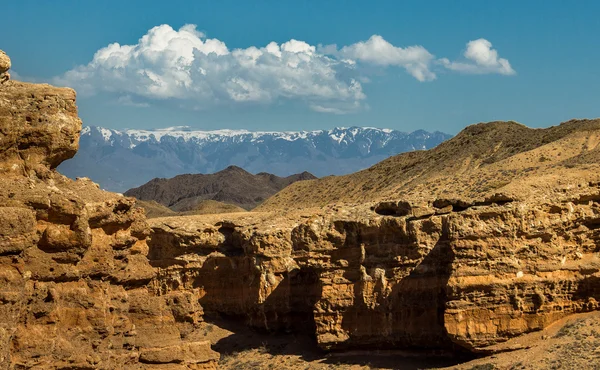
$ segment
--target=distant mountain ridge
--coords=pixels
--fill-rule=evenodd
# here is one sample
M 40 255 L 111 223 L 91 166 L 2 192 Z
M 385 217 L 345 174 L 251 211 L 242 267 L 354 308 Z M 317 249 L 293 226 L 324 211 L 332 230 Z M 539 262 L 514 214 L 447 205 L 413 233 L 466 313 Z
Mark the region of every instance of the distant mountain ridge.
M 432 148 L 452 136 L 439 132 L 430 133 L 422 130 L 406 133 L 396 130 L 367 127 L 337 128 L 330 130 L 288 132 L 254 132 L 243 130 L 200 131 L 181 126 L 154 130 L 116 130 L 91 126 L 82 129 L 79 151 L 73 159 L 62 164 L 58 170 L 70 177 L 89 177 L 108 190 L 121 192 L 144 183 L 153 178 L 167 178 L 186 173 L 214 173 L 234 164 L 252 173 L 266 172 L 284 176 L 307 171 L 317 176 L 338 175 L 350 173 L 366 168 L 384 159 L 402 152 Z
M 415 199 L 416 204 L 422 204 L 422 194 L 428 194 L 439 205 L 454 204 L 454 209 L 468 208 L 470 204 L 482 204 L 491 199 L 499 203 L 533 194 L 541 188 L 548 189 L 547 183 L 555 181 L 560 185 L 562 176 L 578 176 L 577 171 L 570 169 L 577 165 L 596 166 L 600 161 L 600 119 L 570 121 L 546 128 L 531 128 L 513 121 L 499 121 L 483 123 L 468 126 L 451 139 L 431 150 L 406 153 L 391 157 L 363 171 L 344 176 L 328 177 L 306 183 L 297 183 L 281 191 L 262 204 L 257 211 L 274 211 L 285 209 L 320 207 L 329 204 L 363 204 L 379 201 Z M 580 171 L 582 177 L 594 174 L 593 170 Z
M 188 174 L 176 176 L 170 179 L 156 178 L 139 187 L 128 190 L 125 195 L 134 197 L 142 201 L 154 201 L 167 207 L 176 212 L 194 211 L 202 201 L 210 200 L 230 204 L 249 210 L 254 208 L 272 195 L 296 181 L 316 179 L 312 174 L 305 172 L 283 178 L 267 173 L 261 173 L 254 175 L 236 166 L 230 166 L 225 169 L 213 174 Z

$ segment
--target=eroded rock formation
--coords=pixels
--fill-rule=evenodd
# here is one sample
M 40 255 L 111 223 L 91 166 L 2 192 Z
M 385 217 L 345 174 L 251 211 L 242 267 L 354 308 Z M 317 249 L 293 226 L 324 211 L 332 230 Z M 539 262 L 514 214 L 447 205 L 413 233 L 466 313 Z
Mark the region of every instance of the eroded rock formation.
M 536 134 L 542 141 L 521 140 L 527 129 L 512 123 L 470 127 L 436 151 L 406 154 L 353 176 L 322 179 L 296 186 L 266 205 L 263 212 L 160 218 L 147 221 L 132 199 L 102 191 L 89 179 L 69 180 L 53 169 L 76 152 L 81 122 L 77 116 L 74 90 L 9 81 L 0 83 L 0 363 L 3 368 L 199 369 L 216 367 L 217 355 L 195 330 L 205 311 L 240 317 L 253 326 L 269 330 L 303 331 L 314 335 L 322 349 L 375 349 L 421 348 L 479 352 L 523 334 L 543 328 L 566 315 L 600 309 L 600 123 L 595 121 L 571 122 Z M 313 193 L 329 188 L 340 204 L 328 200 L 325 206 L 283 212 L 291 203 L 302 201 L 304 187 Z M 367 200 L 356 204 L 341 201 L 349 189 L 363 189 Z M 371 183 L 385 181 L 385 199 L 372 198 Z M 474 150 L 457 158 L 450 153 L 474 143 Z M 8 64 L 0 52 L 0 72 Z M 486 143 L 476 143 L 476 135 L 485 135 Z M 326 199 L 315 193 L 311 203 Z M 278 203 L 284 208 L 268 209 Z
M 194 341 L 187 336 L 202 317 L 202 310 L 192 292 L 172 291 L 167 295 L 157 296 L 149 285 L 157 273 L 148 262 L 147 225 L 141 209 L 133 208 L 134 200 L 100 190 L 97 185 L 86 179 L 71 181 L 53 169 L 77 151 L 81 122 L 77 115 L 74 90 L 10 81 L 0 84 L 0 368 L 13 369 L 43 368 L 98 369 L 134 368 L 215 368 L 218 356 L 206 341 Z M 5 76 L 11 64 L 6 55 L 0 51 L 0 72 Z
M 525 333 L 541 329 L 565 315 L 598 309 L 600 268 L 598 253 L 600 242 L 600 186 L 586 183 L 577 193 L 543 204 L 516 202 L 475 206 L 468 209 L 419 218 L 374 215 L 366 210 L 349 212 L 340 210 L 303 217 L 297 214 L 285 217 L 268 214 L 167 218 L 153 220 L 149 259 L 160 271 L 155 282 L 163 293 L 182 289 L 196 289 L 205 309 L 232 315 L 246 316 L 251 325 L 268 329 L 308 330 L 314 332 L 320 345 L 325 349 L 350 347 L 399 348 L 462 348 L 475 351 Z
M 414 177 L 398 190 L 399 198 L 358 204 L 342 204 L 287 212 L 254 212 L 250 214 L 195 217 L 175 217 L 152 220 L 149 259 L 160 270 L 155 283 L 161 292 L 167 293 L 174 289 L 196 289 L 206 310 L 245 317 L 251 325 L 268 329 L 305 330 L 314 333 L 320 346 L 326 349 L 349 348 L 446 348 L 478 352 L 516 336 L 541 329 L 565 315 L 599 309 L 600 296 L 600 166 L 598 162 L 600 128 L 597 121 L 582 121 L 580 131 L 575 121 L 548 131 L 563 133 L 526 151 L 503 155 L 501 161 L 485 167 L 486 159 L 477 153 L 480 165 L 452 177 L 438 177 L 439 168 L 421 180 Z M 315 188 L 333 183 L 333 179 L 324 179 L 314 183 Z M 334 181 L 347 187 L 352 175 Z M 465 168 L 465 164 L 451 157 L 453 167 Z M 485 182 L 495 178 L 504 182 L 492 186 Z M 502 136 L 492 154 L 501 152 Z M 428 188 L 444 189 L 427 193 Z M 472 165 L 473 159 L 468 157 L 465 163 Z M 360 176 L 369 176 L 369 169 Z

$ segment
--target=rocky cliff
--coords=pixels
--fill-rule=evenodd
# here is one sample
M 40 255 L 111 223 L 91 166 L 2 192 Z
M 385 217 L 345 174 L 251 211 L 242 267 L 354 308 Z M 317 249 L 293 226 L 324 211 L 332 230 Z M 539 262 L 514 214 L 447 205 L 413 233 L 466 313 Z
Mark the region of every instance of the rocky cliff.
M 150 284 L 156 277 L 156 272 L 148 262 L 147 225 L 142 211 L 133 207 L 133 199 L 102 191 L 88 179 L 70 180 L 53 170 L 62 162 L 72 157 L 77 150 L 81 122 L 77 115 L 74 90 L 10 81 L 7 71 L 11 62 L 4 53 L 0 52 L 0 194 L 0 368 L 10 369 L 49 368 L 79 369 L 154 368 L 214 368 L 219 355 L 212 351 L 208 342 L 190 339 L 188 335 L 202 318 L 202 310 L 194 296 L 194 291 L 173 291 L 163 296 L 156 295 Z
M 158 271 L 161 293 L 183 288 L 199 288 L 200 301 L 206 310 L 244 317 L 251 325 L 272 330 L 302 330 L 314 333 L 321 348 L 429 348 L 485 352 L 514 337 L 541 329 L 566 315 L 598 309 L 600 272 L 600 166 L 598 162 L 600 129 L 597 121 L 576 121 L 536 134 L 547 139 L 529 142 L 529 147 L 512 146 L 528 128 L 512 123 L 499 123 L 469 128 L 443 145 L 457 148 L 468 138 L 475 148 L 469 155 L 432 150 L 389 161 L 408 164 L 406 177 L 394 196 L 391 192 L 360 203 L 330 203 L 324 207 L 290 210 L 306 197 L 327 197 L 327 191 L 355 191 L 346 177 L 309 181 L 288 187 L 279 198 L 287 212 L 261 207 L 266 212 L 220 216 L 152 219 L 149 258 Z M 478 144 L 474 131 L 482 132 L 488 142 Z M 414 159 L 437 157 L 435 164 Z
M 472 126 L 438 149 L 396 157 L 358 175 L 300 182 L 263 207 L 263 212 L 145 219 L 133 199 L 102 191 L 89 179 L 70 180 L 55 171 L 56 166 L 76 153 L 80 128 L 73 90 L 9 81 L 4 54 L 0 53 L 0 234 L 0 363 L 2 368 L 139 369 L 215 368 L 219 357 L 197 331 L 205 311 L 240 318 L 256 328 L 309 333 L 323 349 L 428 349 L 487 353 L 523 334 L 537 331 L 570 314 L 598 310 L 600 298 L 600 129 L 598 121 L 574 121 L 534 134 L 536 139 L 522 137 L 531 130 L 511 122 Z M 368 187 L 381 180 L 384 192 Z
M 159 279 L 161 292 L 199 287 L 201 304 L 208 310 L 245 317 L 251 325 L 268 329 L 306 330 L 315 333 L 322 348 L 439 348 L 477 351 L 525 333 L 541 329 L 565 315 L 598 309 L 600 268 L 598 249 L 600 242 L 600 186 L 587 184 L 577 194 L 544 204 L 519 202 L 483 204 L 455 212 L 449 208 L 420 216 L 377 216 L 365 209 L 349 212 L 343 209 L 280 216 L 265 214 L 153 219 L 149 258 L 153 265 L 160 267 Z

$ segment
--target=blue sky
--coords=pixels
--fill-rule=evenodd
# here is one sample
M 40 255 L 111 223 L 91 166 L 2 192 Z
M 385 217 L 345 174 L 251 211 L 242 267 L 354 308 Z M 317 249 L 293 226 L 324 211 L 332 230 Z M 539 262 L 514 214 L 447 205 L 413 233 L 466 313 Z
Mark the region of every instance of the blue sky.
M 117 128 L 146 128 L 187 125 L 200 129 L 241 128 L 252 130 L 307 130 L 356 125 L 392 128 L 408 131 L 423 129 L 455 133 L 471 123 L 495 120 L 515 120 L 534 127 L 545 127 L 573 118 L 600 117 L 600 17 L 600 5 L 594 1 L 292 1 L 48 1 L 19 0 L 4 4 L 0 46 L 13 60 L 13 71 L 21 78 L 72 86 L 78 90 L 78 105 L 85 124 Z M 139 40 L 148 33 L 146 44 Z M 116 42 L 120 47 L 106 48 Z

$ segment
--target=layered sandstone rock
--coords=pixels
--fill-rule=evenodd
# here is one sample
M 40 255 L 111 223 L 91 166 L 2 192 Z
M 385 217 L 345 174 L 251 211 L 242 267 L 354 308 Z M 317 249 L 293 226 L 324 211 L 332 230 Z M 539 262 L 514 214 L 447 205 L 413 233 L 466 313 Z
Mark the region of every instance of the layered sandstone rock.
M 294 215 L 254 214 L 250 216 L 176 217 L 153 220 L 149 258 L 160 270 L 155 282 L 163 293 L 181 289 L 194 289 L 207 310 L 246 317 L 251 325 L 268 329 L 307 330 L 316 334 L 319 344 L 325 349 L 354 347 L 369 348 L 463 348 L 474 351 L 544 327 L 567 314 L 598 309 L 600 268 L 598 249 L 600 242 L 600 188 L 590 185 L 585 196 L 568 197 L 556 203 L 541 205 L 516 202 L 475 206 L 466 210 L 418 218 L 373 215 L 366 210 L 346 214 L 341 210 L 308 216 Z
M 494 172 L 511 163 L 519 168 L 507 182 L 488 192 L 454 191 L 452 183 L 439 183 L 447 195 L 439 198 L 439 192 L 425 193 L 428 183 L 411 182 L 419 185 L 420 192 L 408 193 L 400 199 L 356 205 L 343 204 L 289 212 L 255 212 L 248 214 L 162 218 L 150 221 L 149 259 L 159 272 L 153 284 L 163 293 L 181 289 L 194 289 L 206 310 L 244 317 L 251 325 L 271 330 L 304 330 L 315 334 L 318 342 L 324 349 L 357 348 L 429 348 L 460 349 L 477 352 L 525 333 L 538 330 L 569 314 L 597 310 L 600 297 L 600 166 L 596 160 L 598 152 L 598 130 L 578 132 L 542 147 L 507 157 L 504 162 L 492 164 Z M 485 180 L 491 174 L 478 167 L 472 174 L 464 173 L 466 183 Z
M 368 199 L 369 185 L 381 178 L 386 184 L 386 198 L 286 212 L 278 211 L 162 218 L 146 221 L 131 199 L 102 191 L 88 179 L 68 180 L 53 169 L 76 152 L 80 125 L 73 90 L 6 81 L 0 85 L 0 359 L 3 368 L 121 368 L 192 369 L 215 368 L 218 355 L 195 332 L 204 310 L 244 318 L 250 325 L 269 330 L 288 330 L 312 333 L 322 348 L 421 348 L 484 351 L 511 338 L 540 329 L 565 315 L 599 309 L 600 296 L 600 126 L 597 121 L 583 122 L 581 130 L 572 122 L 539 135 L 544 144 L 519 139 L 529 130 L 513 124 L 469 128 L 441 150 L 408 155 L 357 175 Z M 451 151 L 471 143 L 478 134 L 490 139 L 468 155 L 450 157 Z M 347 188 L 332 188 L 332 196 L 354 185 L 342 177 L 311 183 L 316 189 L 338 181 Z M 489 141 L 505 130 L 511 134 L 507 147 Z M 397 168 L 398 184 L 381 175 Z M 419 157 L 436 162 L 419 163 Z
M 600 275 L 600 188 L 597 183 L 589 183 L 563 198 L 539 204 L 516 203 L 493 210 L 470 210 L 448 217 L 449 227 L 448 237 L 451 241 L 454 256 L 453 271 L 447 286 L 447 301 L 444 316 L 445 327 L 453 341 L 470 349 L 484 347 L 530 331 L 540 330 L 565 315 L 599 309 L 600 291 L 598 284 Z
M 81 122 L 78 118 L 74 90 L 10 81 L 0 84 L 0 368 L 68 368 L 91 369 L 140 368 L 214 368 L 219 355 L 211 350 L 210 343 L 185 338 L 202 318 L 202 310 L 192 292 L 172 291 L 167 295 L 159 296 L 148 285 L 157 273 L 147 261 L 147 225 L 142 210 L 135 208 L 133 199 L 102 191 L 97 185 L 86 179 L 72 181 L 53 170 L 57 165 L 74 155 L 77 149 Z M 8 69 L 5 54 L 0 53 L 0 69 Z

